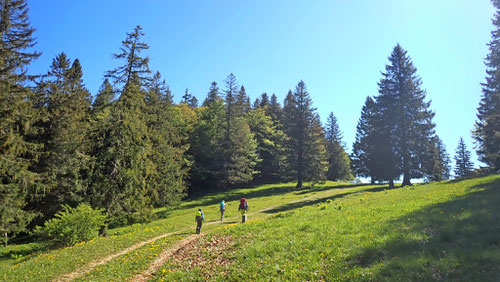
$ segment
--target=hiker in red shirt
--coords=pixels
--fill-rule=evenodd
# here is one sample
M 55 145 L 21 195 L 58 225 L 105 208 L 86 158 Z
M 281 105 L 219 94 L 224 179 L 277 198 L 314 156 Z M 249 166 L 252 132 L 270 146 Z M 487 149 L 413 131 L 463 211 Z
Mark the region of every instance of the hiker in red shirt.
M 247 214 L 249 207 L 248 203 L 247 202 L 246 198 L 241 198 L 240 200 L 240 204 L 238 210 L 239 211 L 241 212 L 242 216 L 242 223 L 246 222 L 247 218 Z

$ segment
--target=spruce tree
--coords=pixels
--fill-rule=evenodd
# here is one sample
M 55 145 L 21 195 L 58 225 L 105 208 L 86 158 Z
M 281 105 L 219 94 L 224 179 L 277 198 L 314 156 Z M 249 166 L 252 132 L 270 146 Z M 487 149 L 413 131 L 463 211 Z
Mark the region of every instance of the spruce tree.
M 326 147 L 328 155 L 328 161 L 329 165 L 327 175 L 327 180 L 348 180 L 353 179 L 350 170 L 350 159 L 348 155 L 345 151 L 342 144 L 342 133 L 339 128 L 338 124 L 337 119 L 333 113 L 330 113 L 327 120 L 327 124 L 325 130 L 325 135 L 327 144 Z
M 187 165 L 185 161 L 185 155 L 186 147 L 180 131 L 184 130 L 176 126 L 179 121 L 175 120 L 177 115 L 171 104 L 165 81 L 161 80 L 161 76 L 158 71 L 154 77 L 146 95 L 146 107 L 148 134 L 152 145 L 151 160 L 155 167 L 150 178 L 148 179 L 149 185 L 148 189 L 153 205 L 157 207 L 174 205 L 184 196 L 186 189 L 184 181 L 187 171 Z
M 125 64 L 107 72 L 105 76 L 107 78 L 111 78 L 115 84 L 122 86 L 129 84 L 132 79 L 138 79 L 135 84 L 139 85 L 143 82 L 148 82 L 150 73 L 149 64 L 149 57 L 142 57 L 141 52 L 150 48 L 149 46 L 141 40 L 144 35 L 141 26 L 137 25 L 132 33 L 127 33 L 127 38 L 123 41 L 120 50 L 120 52 L 113 55 L 113 59 L 125 60 Z
M 181 103 L 187 104 L 189 106 L 193 108 L 196 108 L 198 105 L 198 101 L 196 97 L 195 97 L 190 93 L 189 92 L 187 88 L 186 87 L 185 93 L 182 98 Z
M 202 105 L 204 106 L 208 106 L 210 104 L 218 101 L 222 101 L 224 99 L 220 96 L 220 92 L 216 82 L 214 82 L 216 81 L 212 82 L 207 96 Z
M 151 80 L 144 75 L 149 74 L 148 57 L 140 57 L 140 52 L 148 48 L 147 44 L 141 42 L 140 38 L 143 34 L 141 29 L 138 25 L 132 34 L 127 34 L 127 39 L 122 42 L 121 53 L 115 54 L 114 58 L 123 60 L 124 64 L 108 72 L 106 76 L 114 79 L 115 83 L 124 84 L 120 97 L 112 106 L 109 116 L 99 130 L 99 136 L 106 136 L 94 149 L 94 156 L 95 162 L 91 190 L 93 204 L 105 209 L 110 216 L 121 214 L 131 216 L 138 214 L 141 218 L 132 220 L 141 220 L 150 216 L 153 203 L 152 194 L 154 193 L 151 181 L 154 178 L 156 167 L 152 158 L 153 152 L 150 131 L 148 127 L 149 117 L 145 102 L 148 96 L 143 86 Z
M 37 184 L 38 175 L 29 167 L 38 153 L 38 146 L 27 137 L 33 132 L 31 126 L 36 113 L 33 108 L 30 97 L 32 93 L 24 84 L 31 77 L 27 75 L 27 66 L 41 54 L 33 50 L 35 43 L 33 36 L 35 29 L 31 27 L 28 15 L 28 6 L 25 0 L 1 0 L 0 5 L 0 121 L 0 232 L 6 245 L 8 237 L 25 230 L 28 223 L 33 219 L 35 214 L 25 208 L 27 204 L 27 197 L 38 193 Z
M 421 89 L 421 80 L 416 73 L 417 71 L 406 51 L 398 44 L 394 48 L 389 58 L 390 65 L 386 65 L 386 71 L 379 83 L 379 94 L 376 98 L 380 111 L 384 135 L 381 142 L 393 146 L 390 150 L 394 155 L 389 158 L 387 170 L 394 172 L 393 176 L 396 177 L 403 173 L 403 185 L 411 185 L 411 178 L 424 176 L 423 164 L 425 160 L 425 153 L 432 144 L 431 140 L 434 135 L 433 112 L 429 110 L 430 102 L 425 101 L 426 97 L 425 91 Z
M 455 165 L 454 172 L 456 177 L 463 177 L 467 176 L 472 172 L 473 168 L 473 164 L 471 160 L 471 153 L 467 148 L 462 138 L 460 138 L 459 143 L 456 150 L 454 160 L 455 158 Z
M 238 85 L 235 77 L 232 73 L 225 79 L 226 87 L 224 91 L 225 95 L 225 105 L 226 113 L 225 124 L 226 130 L 224 138 L 225 151 L 224 156 L 224 179 L 223 190 L 230 185 L 241 183 L 246 183 L 252 180 L 254 175 L 258 173 L 255 169 L 256 164 L 260 161 L 256 152 L 257 144 L 252 133 L 251 133 L 247 123 L 243 116 L 246 109 L 250 106 L 243 86 L 238 92 Z
M 190 194 L 195 194 L 212 189 L 224 187 L 226 180 L 225 159 L 226 161 L 226 144 L 225 140 L 226 134 L 226 112 L 223 99 L 218 94 L 218 88 L 216 83 L 212 83 L 211 87 L 203 106 L 198 113 L 198 121 L 195 126 L 188 155 L 192 155 L 193 163 L 190 173 Z
M 355 142 L 353 143 L 352 164 L 353 170 L 358 176 L 365 177 L 370 177 L 372 183 L 375 183 L 376 177 L 376 159 L 375 145 L 377 108 L 374 100 L 368 96 L 362 109 L 360 118 L 357 124 Z
M 294 92 L 289 92 L 285 99 L 283 111 L 283 128 L 287 137 L 285 154 L 286 158 L 285 169 L 297 182 L 296 188 L 301 188 L 304 181 L 319 181 L 324 180 L 327 168 L 326 154 L 323 131 L 320 124 L 318 115 L 315 112 L 315 108 L 312 108 L 312 102 L 304 82 L 300 80 Z
M 114 100 L 115 94 L 115 92 L 111 84 L 110 84 L 108 79 L 105 79 L 105 80 L 101 86 L 93 102 L 92 106 L 93 112 L 97 112 L 107 107 L 109 107 Z
M 482 84 L 482 97 L 478 108 L 477 119 L 473 135 L 475 139 L 477 147 L 476 151 L 481 161 L 485 163 L 496 171 L 500 171 L 500 71 L 500 1 L 496 0 L 491 0 L 497 10 L 493 20 L 494 29 L 491 34 L 493 38 L 488 45 L 490 51 L 485 60 L 486 68 L 486 82 Z
M 51 217 L 60 209 L 62 204 L 75 205 L 82 201 L 87 191 L 88 183 L 88 175 L 90 171 L 89 140 L 90 126 L 89 119 L 91 98 L 82 81 L 83 71 L 78 59 L 71 64 L 65 53 L 60 53 L 54 60 L 44 82 L 39 86 L 37 95 L 44 97 L 47 101 L 46 114 L 38 124 L 39 130 L 38 141 L 43 147 L 43 155 L 34 166 L 43 177 L 46 191 L 44 197 L 33 204 L 47 217 Z
M 446 151 L 445 146 L 439 137 L 436 135 L 433 141 L 433 145 L 429 153 L 428 160 L 426 178 L 432 181 L 439 181 L 446 180 L 450 178 L 450 169 L 451 171 L 450 163 L 450 159 L 449 155 Z

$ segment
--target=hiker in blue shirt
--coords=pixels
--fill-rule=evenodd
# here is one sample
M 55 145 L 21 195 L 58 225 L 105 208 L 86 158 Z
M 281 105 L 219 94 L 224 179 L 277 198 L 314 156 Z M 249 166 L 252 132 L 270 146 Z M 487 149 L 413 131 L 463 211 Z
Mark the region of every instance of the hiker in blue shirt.
M 223 221 L 224 214 L 226 209 L 226 205 L 224 200 L 222 200 L 220 204 L 220 210 L 221 216 L 220 221 Z
M 202 224 L 204 221 L 204 215 L 201 208 L 200 207 L 196 214 L 195 221 L 196 222 L 197 222 L 196 234 L 199 234 L 201 231 Z

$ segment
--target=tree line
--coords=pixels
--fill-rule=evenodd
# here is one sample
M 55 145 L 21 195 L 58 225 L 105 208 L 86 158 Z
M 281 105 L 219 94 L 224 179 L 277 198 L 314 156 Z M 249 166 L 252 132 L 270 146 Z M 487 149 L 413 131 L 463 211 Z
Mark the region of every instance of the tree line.
M 237 185 L 285 181 L 296 181 L 298 189 L 307 181 L 317 182 L 327 180 L 351 180 L 356 175 L 391 184 L 402 175 L 404 185 L 410 185 L 413 177 L 441 180 L 450 178 L 449 157 L 442 142 L 434 131 L 433 114 L 416 71 L 406 51 L 397 44 L 379 83 L 379 95 L 367 98 L 362 110 L 352 154 L 347 154 L 336 116 L 332 112 L 323 126 L 304 82 L 300 80 L 280 104 L 276 95 L 264 93 L 252 103 L 244 88 L 232 73 L 220 84 L 212 81 L 202 104 L 187 90 L 176 105 L 168 85 L 160 73 L 149 68 L 148 45 L 142 39 L 144 34 L 140 25 L 128 34 L 113 58 L 121 63 L 118 68 L 107 71 L 101 87 L 94 97 L 85 87 L 81 63 L 62 52 L 54 58 L 45 74 L 29 75 L 26 68 L 41 54 L 35 51 L 34 29 L 29 22 L 26 0 L 0 0 L 1 19 L 0 30 L 0 166 L 0 231 L 7 238 L 41 223 L 62 209 L 62 205 L 76 206 L 84 202 L 96 208 L 102 208 L 118 225 L 151 219 L 155 207 L 174 206 L 185 196 L 228 189 Z M 498 131 L 498 94 L 495 77 L 487 77 L 488 84 L 484 85 L 475 133 L 482 161 L 498 169 L 498 134 L 487 135 Z M 496 76 L 494 55 L 490 55 L 488 75 Z M 471 169 L 470 162 L 463 161 L 465 174 Z M 468 155 L 464 144 L 461 157 Z

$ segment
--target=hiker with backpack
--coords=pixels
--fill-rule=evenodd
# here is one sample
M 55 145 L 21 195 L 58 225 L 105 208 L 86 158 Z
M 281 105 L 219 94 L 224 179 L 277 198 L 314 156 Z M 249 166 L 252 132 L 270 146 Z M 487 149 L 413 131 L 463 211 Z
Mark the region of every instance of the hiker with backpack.
M 242 216 L 242 223 L 246 222 L 247 218 L 247 214 L 249 207 L 248 203 L 247 202 L 246 198 L 241 198 L 240 200 L 240 204 L 238 210 L 239 211 L 241 212 Z
M 221 216 L 220 220 L 222 223 L 224 215 L 226 209 L 226 205 L 224 200 L 222 200 L 220 204 L 220 210 Z
M 204 215 L 201 208 L 199 208 L 196 214 L 195 218 L 195 222 L 197 222 L 196 233 L 197 234 L 199 234 L 201 231 L 202 224 L 204 221 Z

